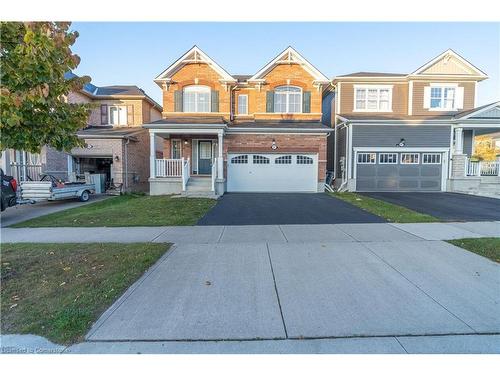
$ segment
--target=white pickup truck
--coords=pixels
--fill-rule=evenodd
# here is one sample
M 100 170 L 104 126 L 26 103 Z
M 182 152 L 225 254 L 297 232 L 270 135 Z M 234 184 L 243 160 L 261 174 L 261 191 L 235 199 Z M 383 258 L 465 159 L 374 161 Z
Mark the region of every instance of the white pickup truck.
M 90 194 L 95 193 L 95 186 L 96 185 L 76 182 L 69 182 L 63 183 L 51 175 L 43 175 L 40 181 L 29 181 L 21 182 L 20 186 L 21 194 L 21 202 L 31 202 L 31 203 L 48 200 L 50 201 L 75 198 L 83 202 L 90 200 Z

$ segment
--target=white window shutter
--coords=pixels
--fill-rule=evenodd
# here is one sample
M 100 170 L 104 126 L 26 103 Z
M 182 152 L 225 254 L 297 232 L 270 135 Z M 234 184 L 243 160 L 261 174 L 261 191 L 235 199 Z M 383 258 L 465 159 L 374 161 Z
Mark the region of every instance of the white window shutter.
M 424 95 L 423 106 L 425 109 L 429 109 L 431 105 L 431 87 L 429 86 L 425 86 L 424 89 Z
M 456 109 L 463 109 L 464 107 L 464 87 L 457 87 L 456 90 L 456 96 L 455 101 L 456 99 L 456 103 L 455 105 Z

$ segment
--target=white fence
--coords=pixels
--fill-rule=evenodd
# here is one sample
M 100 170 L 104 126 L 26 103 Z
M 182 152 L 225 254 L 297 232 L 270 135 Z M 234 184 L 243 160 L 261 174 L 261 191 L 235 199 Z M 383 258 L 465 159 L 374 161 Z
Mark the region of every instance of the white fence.
M 211 187 L 212 191 L 215 191 L 215 183 L 217 176 L 217 172 L 218 158 L 215 158 L 213 164 L 212 163 L 211 178 Z
M 467 160 L 466 167 L 466 176 L 500 176 L 500 161 L 473 161 Z

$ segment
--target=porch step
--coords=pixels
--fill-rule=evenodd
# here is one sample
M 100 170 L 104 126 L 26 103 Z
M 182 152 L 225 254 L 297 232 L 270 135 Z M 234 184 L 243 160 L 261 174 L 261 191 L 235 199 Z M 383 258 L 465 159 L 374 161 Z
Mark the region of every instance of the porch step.
M 212 184 L 211 178 L 201 177 L 191 177 L 188 181 L 186 188 L 187 192 L 208 192 L 212 193 L 211 188 L 211 182 Z
M 218 199 L 220 197 L 211 191 L 186 191 L 184 192 L 183 192 L 179 195 L 173 197 L 197 198 L 199 198 Z

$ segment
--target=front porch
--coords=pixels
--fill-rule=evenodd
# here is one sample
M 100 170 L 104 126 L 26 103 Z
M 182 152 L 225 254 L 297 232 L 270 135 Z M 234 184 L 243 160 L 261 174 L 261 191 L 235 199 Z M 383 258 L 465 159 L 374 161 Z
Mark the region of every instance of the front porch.
M 460 118 L 453 126 L 452 143 L 453 145 L 451 158 L 452 162 L 449 174 L 449 178 L 448 191 L 493 196 L 500 196 L 500 155 L 497 154 L 496 160 L 478 160 L 475 148 L 475 138 L 478 136 L 493 134 L 500 131 L 500 107 L 497 102 L 492 105 L 486 106 L 465 116 Z
M 219 196 L 224 193 L 225 185 L 223 166 L 223 158 L 224 126 L 211 126 L 205 129 L 198 124 L 196 128 L 186 124 L 181 127 L 176 127 L 164 125 L 160 128 L 149 128 L 151 140 L 150 153 L 151 163 L 149 183 L 150 183 L 150 195 L 179 194 L 189 196 Z M 155 150 L 155 136 L 163 139 L 163 158 L 157 158 Z

